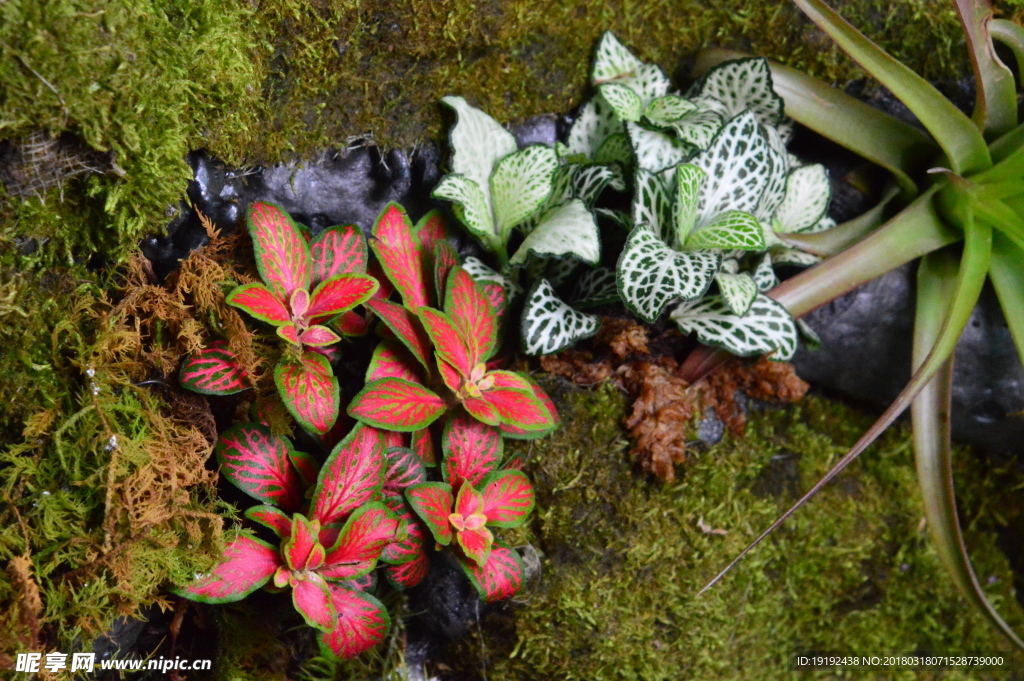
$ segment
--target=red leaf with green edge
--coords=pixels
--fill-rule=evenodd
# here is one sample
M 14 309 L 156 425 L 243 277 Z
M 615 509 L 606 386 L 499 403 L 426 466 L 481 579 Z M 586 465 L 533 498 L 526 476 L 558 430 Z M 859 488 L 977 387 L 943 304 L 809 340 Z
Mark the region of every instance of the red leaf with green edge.
M 377 582 L 376 573 L 372 571 L 367 574 L 353 580 L 349 580 L 342 582 L 338 582 L 338 585 L 360 591 L 372 591 L 376 586 Z
M 262 283 L 249 283 L 237 287 L 230 292 L 224 301 L 229 305 L 244 311 L 255 318 L 277 326 L 291 321 L 291 315 L 285 304 L 285 298 L 273 292 Z
M 544 390 L 534 381 L 528 377 L 523 377 L 529 384 L 535 396 L 547 410 L 552 422 L 549 427 L 533 430 L 522 428 L 509 423 L 503 423 L 499 426 L 503 436 L 512 439 L 535 439 L 545 436 L 557 428 L 560 424 L 560 418 L 553 402 Z
M 305 314 L 305 319 L 313 319 L 329 315 L 341 314 L 370 299 L 379 286 L 378 281 L 366 274 L 341 274 L 321 282 L 314 290 L 311 297 L 309 307 Z
M 466 340 L 458 328 L 447 315 L 431 308 L 419 308 L 417 314 L 438 355 L 450 364 L 464 376 L 468 377 L 479 360 L 471 351 Z
M 370 263 L 367 268 L 367 273 L 374 277 L 378 282 L 380 287 L 377 292 L 372 297 L 378 300 L 388 300 L 395 291 L 394 286 L 387 277 L 380 264 L 375 258 Z
M 281 551 L 289 570 L 298 571 L 318 568 L 323 564 L 325 551 L 323 546 L 319 542 L 319 535 L 320 527 L 318 522 L 309 520 L 301 514 L 294 514 L 292 518 L 292 526 L 289 538 L 282 545 Z
M 343 336 L 354 337 L 361 337 L 366 335 L 369 331 L 369 324 L 366 318 L 362 315 L 356 312 L 350 310 L 339 315 L 330 321 L 331 326 Z
M 467 529 L 456 533 L 457 542 L 467 557 L 478 565 L 483 566 L 486 562 L 490 553 L 494 539 L 492 533 L 485 527 L 482 527 L 472 530 Z
M 406 308 L 414 311 L 420 307 L 429 304 L 429 295 L 424 264 L 424 250 L 413 236 L 411 223 L 403 208 L 393 203 L 384 208 L 373 229 L 374 239 L 371 243 L 371 247 L 388 278 L 399 292 Z
M 401 493 L 402 490 L 410 485 L 426 481 L 426 471 L 418 454 L 407 448 L 398 447 L 387 449 L 388 468 L 384 487 L 385 493 Z
M 329 584 L 333 607 L 337 614 L 337 623 L 334 629 L 320 635 L 320 647 L 323 655 L 343 659 L 351 659 L 368 650 L 386 639 L 390 626 L 390 619 L 384 606 L 372 595 L 333 584 Z
M 253 241 L 257 267 L 264 282 L 285 301 L 297 289 L 309 289 L 312 270 L 309 246 L 288 214 L 276 205 L 263 202 L 254 202 L 248 208 L 247 217 L 248 228 Z
M 425 428 L 418 431 L 414 431 L 411 436 L 411 448 L 418 456 L 423 465 L 430 467 L 436 465 L 437 461 L 433 437 L 429 428 Z
M 437 299 L 437 307 L 441 308 L 447 294 L 447 287 L 451 270 L 460 268 L 459 264 L 458 255 L 454 248 L 447 241 L 441 241 L 434 244 L 433 251 L 433 260 L 434 282 Z
M 436 210 L 432 210 L 425 215 L 418 221 L 413 230 L 416 239 L 420 245 L 427 249 L 428 253 L 432 250 L 435 242 L 446 240 L 448 237 L 448 231 L 446 223 L 441 213 Z
M 397 378 L 416 383 L 423 383 L 423 378 L 420 369 L 408 352 L 396 343 L 389 341 L 383 341 L 378 344 L 373 353 L 364 380 L 368 382 L 385 378 Z
M 336 625 L 338 617 L 331 593 L 325 580 L 319 575 L 315 573 L 308 573 L 303 580 L 292 577 L 292 598 L 295 609 L 301 614 L 308 625 L 323 631 L 331 631 Z
M 311 503 L 311 516 L 320 521 L 322 525 L 339 522 L 351 511 L 375 499 L 384 483 L 387 463 L 379 431 L 359 424 L 336 446 L 322 466 Z
M 495 543 L 484 566 L 478 566 L 473 561 L 460 557 L 460 564 L 469 579 L 485 601 L 489 603 L 509 598 L 522 588 L 524 569 L 521 559 L 515 551 Z
M 553 428 L 555 422 L 547 407 L 536 396 L 530 383 L 513 372 L 497 370 L 488 372 L 487 376 L 494 377 L 495 382 L 494 387 L 483 392 L 482 396 L 498 413 L 503 423 L 525 430 L 540 430 Z
M 328 360 L 328 363 L 332 363 L 340 359 L 341 355 L 340 349 L 336 344 L 331 346 L 311 346 L 307 349 L 321 355 Z
M 438 544 L 447 545 L 452 541 L 452 530 L 449 520 L 449 515 L 453 512 L 454 500 L 450 486 L 444 483 L 428 482 L 411 486 L 405 489 L 405 497 L 416 514 L 423 520 Z
M 201 576 L 197 581 L 174 590 L 177 594 L 194 601 L 209 603 L 226 603 L 238 601 L 267 583 L 282 563 L 276 548 L 267 543 L 245 535 L 238 535 L 226 548 L 223 556 L 224 560 L 207 575 Z
M 373 299 L 367 302 L 367 307 L 377 315 L 385 325 L 424 367 L 428 367 L 427 358 L 430 353 L 430 342 L 416 316 L 401 306 L 391 302 Z
M 497 428 L 485 424 L 471 417 L 467 414 L 458 413 L 448 420 L 442 436 L 443 465 L 442 470 L 445 481 L 456 491 L 467 481 L 477 487 L 488 474 L 497 469 L 502 457 L 503 444 Z
M 481 398 L 468 398 L 462 401 L 462 405 L 471 416 L 485 424 L 493 426 L 497 426 L 502 423 L 502 417 L 498 411 L 488 400 Z
M 462 385 L 464 378 L 452 365 L 439 357 L 436 357 L 436 363 L 440 374 L 446 386 L 453 392 L 458 392 Z
M 402 432 L 412 432 L 427 427 L 445 412 L 446 406 L 441 398 L 420 384 L 393 378 L 386 378 L 369 383 L 353 399 L 347 412 L 353 417 L 375 427 Z
M 505 289 L 502 285 L 492 282 L 481 284 L 484 294 L 487 298 L 491 306 L 499 325 L 507 309 L 507 295 Z
M 344 579 L 354 579 L 371 571 L 374 567 L 384 548 L 393 542 L 401 526 L 400 518 L 380 501 L 359 507 L 349 518 L 334 545 L 327 551 L 324 566 L 318 570 L 325 578 L 333 580 Z
M 307 346 L 322 346 L 331 345 L 340 341 L 341 337 L 326 326 L 319 325 L 315 325 L 310 327 L 300 335 L 298 339 L 300 344 Z
M 405 525 L 406 529 L 404 537 L 387 545 L 381 554 L 381 560 L 390 564 L 401 564 L 415 559 L 424 550 L 425 532 L 420 522 L 413 513 L 403 496 L 399 495 L 385 496 L 385 503 Z
M 266 505 L 260 505 L 248 508 L 245 512 L 245 517 L 270 529 L 281 539 L 287 539 L 291 536 L 292 521 L 291 517 L 278 508 Z
M 340 274 L 357 273 L 365 273 L 368 262 L 368 254 L 365 239 L 360 229 L 354 225 L 330 227 L 317 236 L 309 245 L 313 264 L 312 281 L 321 282 Z
M 303 428 L 310 432 L 322 435 L 328 432 L 336 421 L 340 408 L 340 391 L 338 382 L 327 359 L 316 352 L 308 351 L 302 354 L 300 361 L 282 360 L 275 369 L 274 377 L 277 388 L 287 409 Z
M 307 453 L 291 450 L 289 453 L 289 457 L 300 477 L 304 488 L 315 486 L 321 465 L 311 456 Z
M 294 345 L 299 346 L 302 344 L 299 338 L 298 326 L 292 322 L 287 322 L 287 323 L 276 328 L 276 334 L 286 341 Z
M 475 358 L 474 364 L 478 362 L 484 362 L 492 356 L 496 348 L 498 335 L 497 322 L 493 309 L 483 290 L 463 268 L 457 266 L 450 274 L 446 288 L 444 307 L 445 312 L 461 333 L 470 348 L 470 355 Z
M 214 452 L 222 475 L 237 487 L 259 501 L 280 507 L 289 512 L 298 510 L 303 500 L 303 487 L 302 480 L 290 461 L 292 446 L 287 438 L 274 435 L 263 425 L 249 423 L 234 425 L 221 435 L 215 447 Z
M 520 452 L 513 455 L 506 459 L 503 465 L 503 470 L 523 470 L 526 462 L 526 458 L 524 454 Z
M 227 347 L 223 341 L 215 341 L 197 354 L 188 357 L 182 365 L 179 374 L 179 379 L 182 386 L 194 392 L 207 395 L 228 395 L 237 393 L 249 387 L 245 372 L 238 362 L 237 358 Z
M 503 470 L 491 473 L 485 478 L 482 489 L 483 503 L 483 513 L 487 518 L 487 525 L 505 528 L 518 527 L 524 523 L 533 509 L 535 501 L 534 491 L 528 477 L 520 470 Z
M 390 584 L 399 591 L 405 590 L 416 586 L 423 581 L 429 571 L 429 559 L 425 551 L 421 549 L 413 560 L 397 565 L 389 565 L 385 570 L 385 574 Z
M 482 514 L 484 507 L 484 500 L 481 492 L 477 491 L 471 483 L 464 483 L 460 488 L 455 499 L 454 512 L 460 515 L 464 518 L 477 514 Z

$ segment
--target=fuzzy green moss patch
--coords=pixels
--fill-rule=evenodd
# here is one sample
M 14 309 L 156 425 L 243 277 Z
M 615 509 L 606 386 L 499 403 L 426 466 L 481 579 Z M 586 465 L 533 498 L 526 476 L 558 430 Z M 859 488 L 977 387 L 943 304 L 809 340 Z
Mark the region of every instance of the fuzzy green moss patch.
M 565 425 L 554 437 L 525 446 L 539 502 L 531 542 L 543 552 L 542 575 L 519 604 L 497 608 L 483 623 L 484 645 L 475 635 L 447 655 L 444 663 L 458 670 L 442 678 L 479 678 L 481 661 L 487 661 L 487 679 L 732 679 L 837 678 L 835 671 L 795 672 L 791 660 L 796 651 L 879 652 L 999 652 L 1007 646 L 958 595 L 929 544 L 913 472 L 911 445 L 906 428 L 893 429 L 861 459 L 748 557 L 714 589 L 698 599 L 694 594 L 842 454 L 868 424 L 864 416 L 814 397 L 786 410 L 753 413 L 746 439 L 725 441 L 691 459 L 678 485 L 659 487 L 633 476 L 619 424 L 623 400 L 608 387 L 592 392 L 554 391 Z M 963 452 L 958 456 L 971 555 L 994 606 L 1020 631 L 1024 616 L 1013 595 L 1012 576 L 988 526 L 994 518 L 980 497 L 1007 496 L 1010 485 L 997 494 L 986 481 L 995 477 Z M 852 673 L 841 678 L 979 678 L 974 672 L 934 674 L 888 669 L 873 673 Z M 1012 666 L 1008 666 L 986 678 L 1008 678 Z

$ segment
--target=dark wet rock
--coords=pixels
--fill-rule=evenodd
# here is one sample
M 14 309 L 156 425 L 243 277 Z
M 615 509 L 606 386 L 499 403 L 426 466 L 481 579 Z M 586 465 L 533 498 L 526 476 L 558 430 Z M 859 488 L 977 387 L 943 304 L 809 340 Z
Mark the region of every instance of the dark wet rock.
M 714 408 L 709 408 L 705 412 L 698 426 L 696 435 L 698 440 L 704 444 L 710 446 L 718 443 L 724 435 L 725 431 L 725 424 L 718 416 Z
M 126 652 L 133 647 L 146 627 L 146 618 L 136 618 L 122 617 L 115 620 L 109 631 L 95 640 L 93 644 L 93 651 L 96 655 L 96 660 L 104 660 L 123 657 Z
M 560 139 L 559 134 L 558 116 L 549 114 L 532 117 L 518 126 L 513 126 L 511 130 L 520 148 L 534 144 L 540 144 L 552 146 Z
M 837 392 L 880 408 L 888 406 L 910 378 L 914 286 L 912 266 L 905 266 L 873 281 L 808 315 L 805 319 L 822 337 L 822 348 L 816 351 L 799 350 L 794 360 L 798 374 L 813 385 Z M 1020 442 L 1024 441 L 1024 420 L 1019 415 L 1024 409 L 1024 371 L 994 293 L 986 288 L 957 347 L 954 366 L 953 433 L 957 440 L 978 446 L 997 455 L 1018 451 Z

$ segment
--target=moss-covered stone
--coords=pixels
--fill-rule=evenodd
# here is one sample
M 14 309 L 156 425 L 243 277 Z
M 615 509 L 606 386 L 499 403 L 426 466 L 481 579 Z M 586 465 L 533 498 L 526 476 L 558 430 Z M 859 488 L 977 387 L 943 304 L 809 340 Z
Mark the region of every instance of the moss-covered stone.
M 622 397 L 607 387 L 590 392 L 554 390 L 565 425 L 554 437 L 524 446 L 539 500 L 531 543 L 543 552 L 542 575 L 516 605 L 497 608 L 483 623 L 484 643 L 475 635 L 447 655 L 443 663 L 460 671 L 442 678 L 480 678 L 480 660 L 487 660 L 487 679 L 695 679 L 836 678 L 832 671 L 796 673 L 790 665 L 797 651 L 882 652 L 1006 651 L 1007 645 L 957 594 L 930 545 L 923 523 L 907 429 L 895 428 L 704 596 L 695 596 L 700 588 L 854 443 L 869 419 L 842 406 L 813 397 L 785 410 L 753 413 L 745 439 L 729 439 L 691 459 L 679 484 L 658 487 L 633 475 L 619 423 L 623 413 Z M 968 540 L 978 574 L 995 606 L 1019 630 L 1024 616 L 1013 595 L 1012 576 L 989 528 L 998 521 L 975 490 L 994 490 L 985 481 L 997 475 L 961 455 L 957 479 L 964 491 Z M 905 669 L 851 675 L 855 678 L 940 678 Z M 951 672 L 941 678 L 1010 678 L 1010 659 L 1001 671 L 983 674 Z

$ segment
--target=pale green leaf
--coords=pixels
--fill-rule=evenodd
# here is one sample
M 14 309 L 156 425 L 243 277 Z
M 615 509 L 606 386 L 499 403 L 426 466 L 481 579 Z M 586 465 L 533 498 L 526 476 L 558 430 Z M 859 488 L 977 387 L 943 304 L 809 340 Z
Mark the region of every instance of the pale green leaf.
M 742 211 L 750 213 L 757 209 L 761 198 L 770 181 L 773 170 L 772 151 L 759 123 L 753 113 L 749 112 L 740 115 L 727 122 L 708 149 L 695 157 L 691 162 L 706 172 L 708 178 L 698 211 L 698 224 L 726 211 Z
M 611 32 L 605 32 L 599 42 L 592 71 L 592 84 L 597 85 L 628 75 L 644 64 L 621 44 Z
M 630 74 L 619 77 L 615 82 L 625 85 L 639 96 L 641 103 L 641 111 L 653 100 L 667 95 L 670 87 L 670 81 L 658 65 L 650 64 L 642 64 Z
M 697 108 L 692 112 L 685 115 L 670 125 L 680 139 L 702 150 L 707 149 L 723 126 L 725 119 L 717 110 L 704 106 L 700 106 L 699 101 Z
M 706 173 L 697 166 L 690 164 L 682 164 L 676 168 L 676 183 L 675 200 L 673 204 L 673 215 L 672 244 L 674 248 L 681 249 L 695 226 L 701 193 L 706 181 Z
M 690 300 L 701 297 L 710 285 L 719 265 L 719 256 L 709 252 L 679 252 L 670 248 L 656 236 L 649 226 L 641 224 L 632 231 L 619 259 L 616 271 L 619 295 L 632 312 L 648 323 L 654 323 L 667 305 L 678 300 Z
M 696 112 L 697 106 L 688 100 L 678 95 L 667 95 L 651 100 L 643 110 L 643 117 L 652 124 L 659 127 L 666 127 L 682 118 L 686 115 Z
M 514 136 L 487 114 L 469 105 L 462 97 L 450 96 L 441 99 L 442 103 L 454 110 L 457 116 L 457 121 L 450 133 L 450 146 L 452 150 L 451 168 L 453 173 L 460 174 L 477 184 L 483 193 L 486 206 L 491 207 L 489 180 L 495 167 L 501 159 L 517 151 L 517 146 Z
M 765 292 L 775 287 L 779 282 L 773 268 L 773 259 L 770 253 L 765 253 L 756 266 L 752 274 L 753 279 L 761 292 Z
M 514 226 L 524 221 L 544 204 L 551 192 L 555 172 L 559 166 L 556 152 L 552 148 L 541 145 L 533 145 L 506 157 L 499 162 L 490 180 L 495 222 L 503 243 L 507 241 L 509 233 Z
M 486 196 L 477 183 L 460 174 L 450 174 L 443 177 L 430 196 L 436 199 L 443 199 L 453 202 L 452 211 L 468 230 L 480 239 L 484 246 L 492 251 L 500 249 L 504 244 L 493 223 Z
M 685 246 L 686 250 L 720 249 L 731 250 L 762 250 L 766 247 L 761 223 L 752 215 L 739 211 L 727 211 L 716 216 L 711 222 L 691 233 L 687 239 Z
M 788 361 L 796 351 L 798 334 L 793 319 L 783 306 L 763 294 L 759 294 L 744 317 L 736 316 L 721 296 L 710 296 L 694 302 L 684 303 L 672 312 L 671 316 L 683 333 L 695 332 L 702 343 L 723 348 L 736 355 L 747 356 L 770 354 L 770 359 L 777 361 Z
M 827 170 L 821 164 L 813 164 L 790 169 L 786 182 L 785 197 L 775 214 L 778 225 L 774 228 L 780 233 L 804 232 L 815 228 L 826 215 L 831 195 L 831 188 Z
M 567 147 L 570 154 L 578 154 L 590 159 L 596 159 L 596 154 L 608 138 L 618 133 L 622 133 L 622 123 L 615 115 L 610 106 L 600 97 L 593 97 L 581 109 L 570 131 L 567 142 Z
M 758 286 L 750 275 L 745 273 L 733 274 L 720 272 L 714 277 L 721 295 L 731 311 L 736 315 L 743 316 L 748 312 L 758 294 Z
M 725 119 L 730 119 L 746 111 L 752 111 L 759 121 L 766 126 L 776 126 L 782 121 L 784 104 L 782 98 L 773 90 L 771 73 L 766 58 L 746 58 L 724 63 L 714 68 L 693 86 L 691 94 L 701 99 L 710 98 L 721 104 Z
M 601 323 L 597 316 L 579 312 L 560 300 L 551 285 L 545 280 L 541 278 L 530 292 L 525 303 L 521 321 L 523 348 L 528 355 L 543 355 L 553 353 L 569 347 L 578 341 L 596 334 Z
M 640 118 L 643 107 L 643 103 L 639 95 L 627 85 L 617 82 L 612 82 L 599 86 L 599 94 L 608 104 L 619 119 L 626 121 L 636 121 Z
M 593 156 L 593 162 L 600 164 L 608 165 L 616 163 L 625 166 L 632 165 L 634 158 L 632 145 L 627 134 L 620 131 L 605 138 Z M 625 187 L 623 182 L 621 187 L 615 187 L 620 191 L 624 191 Z
M 647 224 L 665 243 L 670 243 L 672 236 L 673 212 L 672 193 L 663 176 L 643 169 L 638 169 L 635 174 L 632 207 L 632 219 L 634 225 Z
M 654 172 L 658 172 L 671 168 L 688 159 L 692 154 L 694 147 L 683 141 L 673 136 L 659 131 L 649 130 L 635 123 L 627 122 L 626 129 L 639 168 Z
M 541 257 L 559 257 L 570 254 L 577 256 L 583 261 L 596 266 L 600 258 L 600 243 L 599 232 L 593 215 L 580 200 L 574 199 L 547 212 L 540 220 L 535 228 L 524 240 L 517 252 L 510 260 L 510 264 L 520 265 L 526 262 L 527 255 L 531 254 Z

